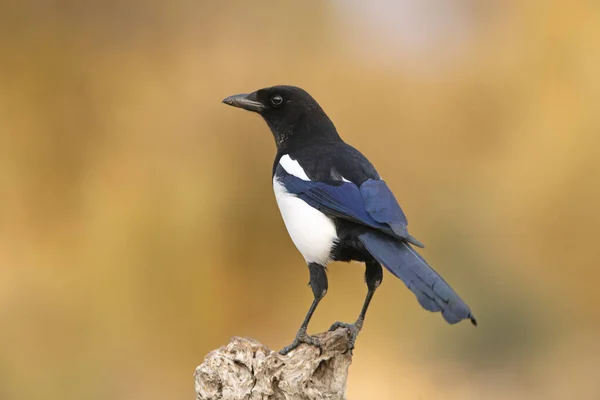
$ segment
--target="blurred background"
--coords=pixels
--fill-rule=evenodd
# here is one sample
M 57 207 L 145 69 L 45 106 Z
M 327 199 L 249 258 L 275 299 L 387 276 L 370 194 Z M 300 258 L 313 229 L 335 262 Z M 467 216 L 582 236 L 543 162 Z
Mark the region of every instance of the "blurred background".
M 373 160 L 409 216 L 411 232 L 428 246 L 422 253 L 471 306 L 480 323 L 477 329 L 465 323 L 449 327 L 438 314 L 425 313 L 402 283 L 388 274 L 374 299 L 351 366 L 348 393 L 350 399 L 599 399 L 600 391 L 599 233 L 600 229 L 600 3 L 588 0 L 564 2 L 500 0 L 281 1 L 3 1 L 0 6 L 0 399 L 193 399 L 193 372 L 207 352 L 227 343 L 231 336 L 252 336 L 276 350 L 291 342 L 312 299 L 306 266 L 287 235 L 272 193 L 271 168 L 276 147 L 264 122 L 256 115 L 221 105 L 223 97 L 281 83 L 307 88 L 327 111 L 343 137 Z M 330 289 L 308 331 L 321 332 L 336 320 L 354 321 L 365 295 L 362 265 L 335 263 L 329 267 Z

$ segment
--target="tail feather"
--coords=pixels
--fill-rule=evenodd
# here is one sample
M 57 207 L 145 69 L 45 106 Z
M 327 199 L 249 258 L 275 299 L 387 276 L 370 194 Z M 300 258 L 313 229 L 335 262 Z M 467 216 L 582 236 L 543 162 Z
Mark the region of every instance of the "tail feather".
M 464 302 L 436 271 L 431 268 L 424 259 L 413 249 L 409 243 L 397 240 L 379 232 L 368 232 L 360 235 L 359 239 L 371 255 L 389 271 L 404 282 L 409 289 L 415 294 L 422 307 L 429 311 L 436 312 L 441 311 L 444 318 L 449 324 L 454 324 L 464 319 L 470 319 L 473 324 L 478 325 L 469 308 Z

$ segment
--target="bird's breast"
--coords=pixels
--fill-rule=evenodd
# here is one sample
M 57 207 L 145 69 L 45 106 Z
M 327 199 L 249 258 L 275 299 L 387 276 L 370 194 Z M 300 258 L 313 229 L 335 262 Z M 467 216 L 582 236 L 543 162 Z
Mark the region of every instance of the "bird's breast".
M 330 262 L 331 250 L 338 239 L 335 224 L 330 218 L 318 210 L 312 207 L 295 195 L 288 192 L 275 175 L 273 178 L 273 186 L 276 199 L 281 214 L 288 232 L 293 242 L 307 262 L 315 262 L 325 266 L 329 260 Z

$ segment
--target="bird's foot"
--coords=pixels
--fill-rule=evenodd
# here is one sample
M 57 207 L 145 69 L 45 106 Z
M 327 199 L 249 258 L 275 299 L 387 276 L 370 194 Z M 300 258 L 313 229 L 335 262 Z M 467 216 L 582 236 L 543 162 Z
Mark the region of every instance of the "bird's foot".
M 329 331 L 334 331 L 339 328 L 347 328 L 350 334 L 350 338 L 348 342 L 348 347 L 347 352 L 352 353 L 355 346 L 355 342 L 358 335 L 362 328 L 363 323 L 364 322 L 360 319 L 355 322 L 356 323 L 350 324 L 337 321 L 330 327 Z
M 288 354 L 291 351 L 297 348 L 301 344 L 303 343 L 317 347 L 319 351 L 319 355 L 321 355 L 323 351 L 322 346 L 319 340 L 307 334 L 305 330 L 300 330 L 296 336 L 293 342 L 289 345 L 280 350 L 279 354 L 284 355 Z

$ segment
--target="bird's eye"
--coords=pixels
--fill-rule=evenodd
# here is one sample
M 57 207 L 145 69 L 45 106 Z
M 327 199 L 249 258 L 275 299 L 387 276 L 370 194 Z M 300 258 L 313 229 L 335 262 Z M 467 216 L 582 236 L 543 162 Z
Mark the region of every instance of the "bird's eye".
M 276 107 L 281 105 L 283 102 L 283 97 L 280 95 L 273 95 L 270 100 L 272 105 Z

